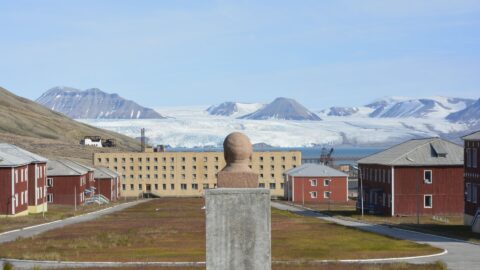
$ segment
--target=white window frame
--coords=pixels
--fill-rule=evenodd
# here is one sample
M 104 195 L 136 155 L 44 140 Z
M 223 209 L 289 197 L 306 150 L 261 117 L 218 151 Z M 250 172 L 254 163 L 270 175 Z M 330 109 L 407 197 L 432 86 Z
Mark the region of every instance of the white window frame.
M 47 178 L 46 181 L 47 179 L 46 184 L 46 186 L 49 187 L 53 187 L 53 178 Z
M 308 193 L 310 193 L 310 198 L 314 199 L 317 198 L 317 192 L 316 191 L 312 191 Z
M 330 179 L 324 179 L 323 183 L 325 187 L 328 186 L 330 186 L 332 180 Z M 328 183 L 328 184 L 325 183 L 329 182 Z
M 53 203 L 53 193 L 47 193 L 47 197 L 46 195 L 47 199 L 48 204 L 49 203 Z
M 317 186 L 317 179 L 309 179 L 310 183 L 310 186 L 315 187 Z
M 324 191 L 324 199 L 330 199 L 331 197 L 331 191 Z
M 427 184 L 432 184 L 433 182 L 433 174 L 432 170 L 424 170 L 424 183 Z M 427 180 L 426 177 L 426 173 L 429 172 L 430 172 L 430 180 Z
M 431 194 L 425 194 L 424 197 L 424 208 L 428 208 L 429 209 L 433 208 L 433 195 Z M 426 197 L 430 197 L 430 206 L 426 206 L 425 204 L 426 200 L 425 201 Z

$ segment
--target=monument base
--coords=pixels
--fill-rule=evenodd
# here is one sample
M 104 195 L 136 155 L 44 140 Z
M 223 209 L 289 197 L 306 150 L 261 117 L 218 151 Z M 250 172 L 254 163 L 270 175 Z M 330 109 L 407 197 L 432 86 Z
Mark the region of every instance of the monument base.
M 270 193 L 269 189 L 251 188 L 220 188 L 207 190 L 205 195 L 206 201 L 206 262 L 207 270 L 271 270 L 271 226 Z

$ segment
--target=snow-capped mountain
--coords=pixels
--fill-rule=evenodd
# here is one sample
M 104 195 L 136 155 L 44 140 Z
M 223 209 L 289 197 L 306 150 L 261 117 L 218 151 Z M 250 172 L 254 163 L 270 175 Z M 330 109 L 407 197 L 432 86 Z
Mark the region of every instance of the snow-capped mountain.
M 224 116 L 236 117 L 240 117 L 244 115 L 252 113 L 264 107 L 264 104 L 258 103 L 249 103 L 229 102 L 224 102 L 217 105 L 210 106 L 206 111 L 211 115 Z
M 310 111 L 302 105 L 296 101 L 292 99 L 287 98 L 279 97 L 269 104 L 262 108 L 252 113 L 240 117 L 241 119 L 260 120 L 267 120 L 271 119 L 282 120 L 307 120 L 318 121 L 322 119 L 316 115 L 316 114 Z
M 364 106 L 356 107 L 333 107 L 320 111 L 321 115 L 334 116 L 352 116 L 359 117 L 382 118 L 444 118 L 453 113 L 464 109 L 471 105 L 474 101 L 473 99 L 455 98 L 440 97 L 422 98 L 417 99 L 404 97 L 390 97 L 386 98 L 380 99 Z
M 464 109 L 448 115 L 446 118 L 447 119 L 453 122 L 457 122 L 466 123 L 472 126 L 480 126 L 480 99 L 475 102 Z
M 451 113 L 464 109 L 475 100 L 456 98 L 436 97 L 415 99 L 392 97 L 394 98 L 389 98 L 380 100 L 367 105 L 365 106 L 375 110 L 369 114 L 369 117 L 394 118 L 405 118 L 409 117 L 422 118 L 444 118 Z
M 108 94 L 96 88 L 88 89 L 84 91 L 68 87 L 54 87 L 46 92 L 35 101 L 48 108 L 64 114 L 75 119 L 160 119 L 164 117 L 152 109 L 143 107 L 132 101 L 124 99 L 117 94 Z

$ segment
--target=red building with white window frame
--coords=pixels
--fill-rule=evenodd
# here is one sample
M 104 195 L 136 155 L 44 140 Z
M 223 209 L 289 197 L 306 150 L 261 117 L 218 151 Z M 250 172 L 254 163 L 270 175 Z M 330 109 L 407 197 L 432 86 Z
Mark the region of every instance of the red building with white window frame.
M 284 198 L 295 203 L 326 203 L 330 202 L 335 203 L 348 201 L 348 175 L 342 172 L 327 166 L 316 164 L 308 163 L 289 170 L 284 173 L 286 186 L 284 196 Z
M 38 212 L 47 211 L 47 207 L 45 197 L 44 167 L 47 161 L 47 159 L 10 144 L 2 143 L 0 145 L 0 216 L 20 216 Z M 43 168 L 43 172 L 39 171 Z
M 89 170 L 75 162 L 65 159 L 63 160 L 52 160 L 47 163 L 47 197 L 48 203 L 54 204 L 71 205 L 82 205 L 85 201 L 85 191 L 87 186 Z
M 119 191 L 120 190 L 119 175 L 115 172 L 107 168 L 97 167 L 94 172 L 95 183 L 95 187 L 98 194 L 101 194 L 108 198 L 110 201 L 114 201 L 118 200 L 120 194 Z
M 358 161 L 359 173 L 359 199 L 356 207 L 361 211 L 362 203 L 361 199 L 363 196 L 363 207 L 365 213 L 396 216 L 435 215 L 462 215 L 464 206 L 463 197 L 463 150 L 461 146 L 439 138 L 428 138 L 424 139 L 416 139 L 408 141 L 362 159 Z
M 480 233 L 480 201 L 479 197 L 480 189 L 480 131 L 479 131 L 463 137 L 464 142 L 465 168 L 464 176 L 465 188 L 465 210 L 464 221 L 465 225 L 471 226 L 474 232 Z

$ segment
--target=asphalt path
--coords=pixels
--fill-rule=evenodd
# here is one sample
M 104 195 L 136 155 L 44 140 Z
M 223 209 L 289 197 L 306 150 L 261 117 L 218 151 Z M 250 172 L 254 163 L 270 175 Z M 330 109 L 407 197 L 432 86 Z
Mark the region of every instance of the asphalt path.
M 392 259 L 391 262 L 400 261 L 411 263 L 429 263 L 437 261 L 444 261 L 447 265 L 448 269 L 480 269 L 480 245 L 478 245 L 463 241 L 446 237 L 423 233 L 386 226 L 365 223 L 332 217 L 313 211 L 298 207 L 276 202 L 272 202 L 272 207 L 282 210 L 286 210 L 300 215 L 312 217 L 339 224 L 345 226 L 354 228 L 399 239 L 408 240 L 422 244 L 426 244 L 448 251 L 444 255 L 425 258 L 416 258 L 405 260 Z

